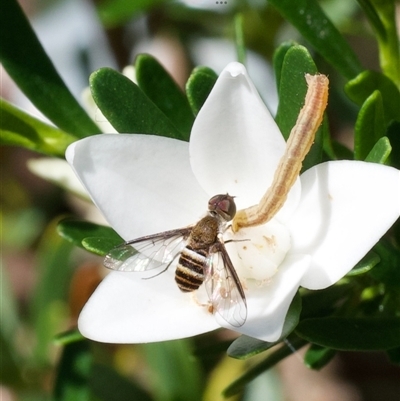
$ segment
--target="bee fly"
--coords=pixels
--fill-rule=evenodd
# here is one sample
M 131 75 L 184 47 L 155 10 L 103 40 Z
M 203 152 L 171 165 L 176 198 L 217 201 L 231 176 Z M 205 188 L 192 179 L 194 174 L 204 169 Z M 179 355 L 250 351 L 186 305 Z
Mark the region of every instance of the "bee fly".
M 230 259 L 221 236 L 228 227 L 228 223 L 232 220 L 236 213 L 236 207 L 233 197 L 227 194 L 213 196 L 208 202 L 208 214 L 195 225 L 143 237 L 129 241 L 113 249 L 105 258 L 104 265 L 108 268 L 119 271 L 129 271 L 133 272 L 146 271 L 165 265 L 165 269 L 161 273 L 169 268 L 174 261 L 179 257 L 175 273 L 175 280 L 180 290 L 184 292 L 191 292 L 196 290 L 204 283 L 210 302 L 209 310 L 218 312 L 231 326 L 240 327 L 245 323 L 247 315 L 247 307 L 244 292 L 237 274 Z

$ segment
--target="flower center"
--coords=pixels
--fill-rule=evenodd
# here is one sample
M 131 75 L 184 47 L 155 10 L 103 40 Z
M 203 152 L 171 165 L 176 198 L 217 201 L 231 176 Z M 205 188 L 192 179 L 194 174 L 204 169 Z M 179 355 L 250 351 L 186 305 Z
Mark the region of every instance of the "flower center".
M 226 244 L 227 249 L 232 262 L 235 269 L 241 279 L 252 279 L 260 281 L 267 281 L 276 273 L 291 245 L 289 230 L 284 225 L 273 219 L 266 224 L 259 226 L 243 228 L 234 234 L 230 229 L 224 234 L 224 241 L 233 240 Z

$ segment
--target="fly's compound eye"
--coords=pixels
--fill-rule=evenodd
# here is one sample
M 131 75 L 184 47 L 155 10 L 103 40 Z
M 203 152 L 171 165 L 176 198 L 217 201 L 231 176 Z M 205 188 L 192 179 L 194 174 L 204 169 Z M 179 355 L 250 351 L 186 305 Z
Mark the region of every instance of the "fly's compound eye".
M 233 197 L 228 194 L 222 195 L 217 195 L 211 198 L 209 201 L 208 207 L 210 212 L 214 212 L 225 220 L 228 221 L 232 220 L 236 213 L 236 206 Z

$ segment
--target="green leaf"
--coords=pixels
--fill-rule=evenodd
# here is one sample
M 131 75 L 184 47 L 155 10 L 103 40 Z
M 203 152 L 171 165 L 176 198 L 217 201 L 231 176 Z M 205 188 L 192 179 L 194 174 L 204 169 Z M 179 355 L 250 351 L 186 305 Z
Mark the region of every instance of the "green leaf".
M 65 151 L 68 145 L 77 140 L 78 138 L 68 134 L 35 118 L 12 105 L 3 99 L 0 99 L 0 111 L 1 115 L 0 126 L 0 145 L 8 145 L 19 146 L 52 156 L 64 157 Z
M 275 120 L 286 140 L 296 122 L 300 111 L 304 104 L 305 97 L 307 90 L 307 84 L 305 78 L 305 73 L 313 74 L 317 74 L 317 69 L 313 60 L 305 47 L 299 45 L 295 45 L 286 51 L 281 67 L 279 75 L 281 80 L 278 85 L 279 89 L 279 104 Z
M 124 241 L 111 227 L 105 226 L 100 225 L 76 219 L 71 218 L 67 218 L 58 223 L 57 230 L 59 235 L 68 241 L 80 247 L 85 248 L 82 243 L 84 239 L 96 237 L 104 239 L 104 241 L 111 241 L 117 245 L 123 243 Z
M 233 342 L 227 350 L 227 354 L 231 357 L 238 359 L 246 359 L 270 348 L 281 342 L 294 330 L 298 323 L 301 311 L 301 297 L 299 293 L 297 293 L 292 302 L 286 316 L 281 336 L 276 342 L 267 342 L 244 335 L 241 336 Z
M 308 88 L 305 78 L 306 73 L 313 74 L 317 74 L 317 69 L 313 60 L 305 47 L 298 45 L 291 46 L 293 47 L 281 49 L 275 59 L 276 64 L 276 68 L 281 67 L 279 73 L 280 81 L 277 85 L 279 89 L 279 104 L 275 120 L 286 140 L 292 129 L 296 123 L 300 111 L 304 105 L 305 96 Z M 323 139 L 328 131 L 328 127 L 327 123 L 323 123 L 316 133 L 315 141 L 303 163 L 303 171 L 322 161 Z M 284 56 L 282 61 L 282 55 L 284 51 Z
M 63 351 L 58 369 L 53 395 L 55 401 L 86 401 L 90 399 L 90 390 L 88 384 L 92 368 L 92 358 L 88 341 L 81 341 L 66 345 Z
M 87 250 L 92 253 L 96 254 L 100 256 L 104 256 L 108 254 L 113 248 L 119 245 L 123 242 L 125 242 L 121 239 L 117 238 L 92 237 L 91 237 L 87 237 L 82 240 L 82 246 Z
M 276 81 L 278 92 L 280 92 L 281 73 L 282 71 L 283 66 L 285 57 L 288 51 L 289 50 L 293 47 L 298 46 L 297 42 L 291 41 L 286 41 L 281 44 L 275 51 L 273 55 L 273 64 Z
M 212 89 L 218 77 L 218 76 L 213 70 L 207 67 L 201 66 L 195 68 L 192 72 L 186 84 L 186 91 L 189 102 L 190 105 L 194 114 L 197 115 L 206 100 Z
M 246 64 L 246 51 L 244 35 L 243 26 L 243 14 L 239 13 L 237 15 L 236 13 L 234 20 L 235 40 L 235 44 L 238 62 L 243 63 L 241 64 Z
M 330 135 L 328 119 L 326 113 L 319 128 L 316 133 L 314 142 L 309 152 L 306 156 L 302 164 L 301 175 L 305 171 L 314 166 L 318 164 L 323 162 L 324 151 L 327 145 L 325 144 L 330 143 Z
M 94 364 L 92 370 L 89 386 L 93 395 L 97 397 L 96 400 L 107 401 L 125 401 L 129 400 L 140 401 L 151 401 L 152 399 L 145 391 L 132 382 L 121 376 L 114 370 L 106 366 L 98 364 Z
M 40 111 L 62 130 L 79 138 L 101 132 L 96 124 L 92 121 L 72 95 L 57 72 L 53 64 L 45 52 L 18 3 L 16 0 L 3 0 L 0 15 L 0 36 L 1 40 L 0 55 L 0 60 L 10 76 L 25 94 Z
M 305 291 L 302 294 L 302 305 L 301 320 L 311 317 L 320 316 L 324 316 L 332 312 L 337 304 L 342 303 L 350 296 L 354 290 L 353 284 L 342 284 L 340 285 L 334 285 L 323 290 Z
M 321 346 L 338 350 L 357 351 L 362 351 L 385 350 L 400 346 L 400 318 L 355 318 L 333 317 L 321 318 L 307 319 L 300 322 L 295 331 L 303 339 Z
M 155 58 L 146 54 L 142 54 L 137 56 L 135 64 L 136 70 L 136 77 L 139 87 L 143 92 L 169 119 L 181 133 L 181 137 L 188 141 L 194 120 L 194 116 L 189 104 L 188 100 L 183 92 L 169 74 Z
M 396 168 L 400 169 L 400 121 L 393 121 L 389 126 L 387 133 L 387 136 L 390 142 L 391 147 L 391 151 L 388 163 L 389 164 Z
M 384 40 L 387 38 L 387 33 L 385 27 L 380 18 L 374 7 L 371 3 L 370 0 L 357 0 L 375 31 L 380 38 Z
M 73 329 L 57 334 L 54 338 L 54 342 L 56 345 L 63 346 L 75 342 L 85 340 L 85 339 L 82 335 L 78 330 L 79 329 Z
M 364 71 L 346 84 L 344 89 L 349 98 L 357 104 L 361 106 L 374 91 L 379 90 L 382 96 L 383 109 L 386 125 L 393 119 L 400 120 L 400 93 L 398 89 L 391 79 L 380 73 L 375 71 Z
M 400 252 L 398 248 L 397 248 L 388 241 L 381 240 L 374 246 L 373 251 L 377 253 L 381 260 L 370 272 L 369 274 L 378 281 L 384 283 L 388 288 L 392 288 L 396 291 L 399 291 L 400 287 Z
M 385 135 L 386 131 L 386 127 L 383 106 L 381 93 L 376 89 L 365 101 L 360 110 L 355 124 L 354 143 L 354 158 L 357 160 L 364 160 L 372 149 L 377 141 Z
M 336 28 L 327 17 L 316 0 L 270 0 L 268 4 L 271 4 L 280 12 L 282 16 L 297 28 L 307 41 L 330 63 L 344 76 L 349 79 L 360 73 L 362 69 L 359 61 L 349 45 Z
M 282 360 L 293 353 L 294 351 L 299 349 L 308 343 L 300 338 L 295 337 L 290 339 L 290 345 L 284 345 L 272 353 L 265 359 L 257 364 L 247 369 L 246 373 L 244 374 L 236 380 L 223 391 L 223 395 L 226 397 L 232 396 L 243 391 L 244 387 L 251 381 L 253 380 L 261 374 L 274 366 Z
M 146 96 L 140 88 L 129 79 L 116 71 L 109 68 L 102 68 L 94 72 L 90 77 L 90 86 L 93 97 L 97 105 L 107 119 L 114 127 L 118 132 L 129 133 L 137 133 L 159 135 L 179 139 L 184 139 L 182 135 L 163 112 Z
M 332 148 L 336 156 L 336 160 L 352 160 L 354 156 L 353 152 L 345 145 L 337 141 L 333 140 L 332 143 Z
M 56 234 L 56 222 L 52 222 L 47 228 L 40 242 L 38 253 L 38 260 L 37 283 L 31 305 L 36 337 L 36 346 L 34 354 L 37 363 L 41 364 L 45 364 L 49 363 L 50 357 L 50 348 L 53 344 L 53 337 L 60 330 L 61 324 L 65 324 L 65 320 L 68 315 L 67 296 L 70 282 L 73 272 L 70 257 L 73 248 L 72 244 L 65 241 Z
M 396 21 L 396 6 L 394 0 L 358 0 L 370 21 L 372 26 L 377 34 L 377 40 L 379 48 L 379 56 L 381 69 L 385 75 L 392 79 L 399 88 L 400 86 L 400 47 L 399 38 Z
M 336 351 L 329 348 L 318 346 L 320 345 L 312 344 L 310 348 L 307 351 L 304 358 L 304 362 L 307 367 L 312 369 L 319 370 L 331 361 L 334 356 L 336 355 Z
M 347 273 L 346 277 L 356 276 L 362 274 L 364 274 L 369 271 L 374 267 L 380 262 L 380 257 L 374 252 L 370 251 L 367 255 L 363 257 L 363 259 L 356 264 L 351 271 Z
M 161 400 L 183 400 L 200 401 L 202 396 L 201 385 L 201 370 L 198 361 L 192 355 L 191 341 L 188 339 L 180 340 L 148 344 L 144 344 L 143 347 L 147 362 L 151 368 L 152 376 L 150 379 L 150 385 L 155 395 L 154 399 Z
M 99 16 L 103 24 L 107 27 L 113 27 L 125 24 L 136 15 L 160 4 L 167 2 L 169 0 L 134 0 L 136 1 L 128 0 L 101 0 L 97 6 Z
M 381 137 L 375 144 L 365 159 L 365 161 L 383 164 L 388 160 L 390 156 L 392 151 L 392 147 L 390 142 L 388 138 L 386 137 Z

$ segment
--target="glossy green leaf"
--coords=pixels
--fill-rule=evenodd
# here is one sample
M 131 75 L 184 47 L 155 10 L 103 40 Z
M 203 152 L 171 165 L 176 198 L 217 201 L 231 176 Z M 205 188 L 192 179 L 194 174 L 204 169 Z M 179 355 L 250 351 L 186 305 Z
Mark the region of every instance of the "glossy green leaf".
M 293 353 L 294 351 L 299 349 L 308 343 L 307 342 L 299 338 L 294 337 L 290 339 L 290 348 L 288 345 L 284 345 L 272 353 L 266 358 L 262 361 L 251 367 L 240 377 L 236 380 L 223 391 L 223 395 L 226 397 L 232 396 L 239 393 L 243 391 L 244 387 L 251 381 L 257 377 L 261 374 L 274 366 L 282 360 Z
M 394 0 L 358 0 L 366 12 L 366 14 L 370 21 L 372 26 L 377 34 L 376 36 L 379 48 L 379 57 L 381 69 L 385 75 L 392 79 L 399 88 L 400 86 L 400 47 L 396 16 L 396 6 Z M 369 11 L 373 8 L 373 12 Z
M 301 319 L 318 316 L 323 316 L 330 314 L 337 304 L 344 302 L 352 293 L 354 289 L 352 284 L 342 284 L 340 285 L 334 285 L 323 290 L 305 291 L 302 294 L 302 306 Z
M 85 221 L 70 218 L 62 220 L 58 225 L 57 228 L 59 235 L 68 241 L 80 247 L 84 247 L 82 241 L 87 238 L 94 238 L 92 237 L 102 238 L 106 241 L 111 241 L 117 245 L 125 241 L 110 227 L 100 225 Z
M 383 164 L 388 160 L 390 156 L 392 151 L 392 147 L 390 142 L 388 138 L 386 137 L 381 137 L 375 144 L 365 159 L 365 161 Z
M 238 62 L 243 63 L 241 64 L 246 64 L 246 51 L 244 35 L 243 26 L 243 14 L 239 13 L 235 15 L 234 23 L 235 37 L 235 44 Z
M 31 304 L 31 308 L 36 337 L 36 346 L 34 356 L 37 362 L 41 364 L 45 364 L 49 363 L 50 357 L 50 348 L 53 343 L 53 337 L 60 330 L 60 325 L 64 323 L 68 315 L 67 297 L 70 281 L 73 274 L 72 264 L 70 258 L 73 247 L 73 245 L 58 236 L 56 232 L 56 222 L 52 222 L 47 228 L 39 244 L 38 259 L 37 284 Z
M 238 359 L 246 359 L 264 351 L 283 341 L 295 328 L 298 324 L 301 311 L 301 297 L 299 293 L 297 293 L 292 302 L 286 316 L 281 337 L 276 342 L 266 342 L 244 335 L 241 336 L 233 342 L 227 350 L 227 354 L 231 357 Z
M 218 75 L 211 69 L 207 67 L 200 66 L 195 68 L 192 72 L 186 84 L 186 91 L 188 100 L 194 114 L 197 115 L 206 100 L 212 89 L 218 77 Z
M 110 367 L 98 364 L 94 364 L 92 370 L 89 386 L 92 394 L 96 397 L 95 399 L 99 401 L 125 401 L 129 400 L 136 401 L 152 401 L 153 399 L 142 389 L 134 383 L 123 377 Z
M 372 149 L 376 142 L 385 135 L 386 129 L 384 113 L 381 93 L 376 89 L 365 101 L 360 110 L 355 124 L 354 143 L 354 158 L 357 160 L 364 160 Z
M 389 126 L 387 133 L 387 136 L 390 142 L 391 150 L 388 163 L 392 166 L 400 169 L 400 121 L 393 121 Z
M 321 318 L 307 319 L 300 322 L 295 331 L 303 339 L 321 346 L 338 350 L 357 351 L 362 351 L 385 350 L 400 346 L 400 318 L 355 318 L 333 317 Z
M 354 156 L 353 152 L 345 145 L 337 141 L 334 140 L 330 143 L 332 144 L 332 148 L 336 157 L 337 160 L 352 160 Z
M 337 156 L 335 152 L 332 138 L 329 131 L 329 125 L 327 115 L 326 115 L 322 123 L 321 131 L 322 131 L 323 150 L 322 161 L 333 160 L 337 160 Z M 352 159 L 352 154 L 351 157 Z
M 3 99 L 0 99 L 0 111 L 1 115 L 0 124 L 0 145 L 8 145 L 19 146 L 42 153 L 53 156 L 64 157 L 65 151 L 68 145 L 77 140 L 78 138 L 64 132 L 35 118 L 12 105 Z
M 327 115 L 325 114 L 324 118 L 321 125 L 317 131 L 314 142 L 309 152 L 306 156 L 303 162 L 301 173 L 318 164 L 323 162 L 324 152 L 326 146 L 326 142 L 330 143 L 330 135 L 328 119 Z
M 87 250 L 92 253 L 96 254 L 100 256 L 104 256 L 108 254 L 110 250 L 124 242 L 122 239 L 118 238 L 93 237 L 87 237 L 82 240 L 82 246 Z
M 144 93 L 169 119 L 181 133 L 181 138 L 188 141 L 192 125 L 194 120 L 194 116 L 188 101 L 185 95 L 169 74 L 155 58 L 146 54 L 142 54 L 137 56 L 135 64 L 136 70 L 136 78 L 139 87 Z
M 364 274 L 369 271 L 379 263 L 381 259 L 380 258 L 375 252 L 370 251 L 366 256 L 364 256 L 362 260 L 358 262 L 350 272 L 348 272 L 346 276 L 350 277 L 352 276 L 356 276 L 362 274 Z
M 128 0 L 101 0 L 97 6 L 99 16 L 103 24 L 107 27 L 112 27 L 124 24 L 138 14 L 158 5 L 168 1 L 169 0 L 134 0 L 136 1 Z
M 63 346 L 75 342 L 85 340 L 85 336 L 84 338 L 81 333 L 76 329 L 72 329 L 58 334 L 54 337 L 54 342 L 56 345 Z
M 88 385 L 92 367 L 92 356 L 90 352 L 90 346 L 88 341 L 82 341 L 66 345 L 63 351 L 58 369 L 53 396 L 55 401 L 85 401 L 90 399 L 90 390 Z
M 293 47 L 298 45 L 296 42 L 292 41 L 287 41 L 280 44 L 280 45 L 275 51 L 273 55 L 273 64 L 276 81 L 278 92 L 280 91 L 281 74 L 284 61 L 287 52 Z
M 275 119 L 285 139 L 288 138 L 291 130 L 295 124 L 300 111 L 304 104 L 305 97 L 307 90 L 307 84 L 305 78 L 305 73 L 313 74 L 317 74 L 317 69 L 313 60 L 305 47 L 298 45 L 294 45 L 286 51 L 285 55 L 282 62 L 280 72 L 280 81 L 278 85 L 279 89 L 279 103 L 277 113 Z
M 379 15 L 370 0 L 357 0 L 363 10 L 369 21 L 371 25 L 372 26 L 379 37 L 384 40 L 387 38 L 387 33 L 385 27 L 380 18 Z
M 296 45 L 280 51 L 280 56 L 286 49 L 285 54 L 282 60 L 275 58 L 277 68 L 281 66 L 279 75 L 280 81 L 278 85 L 279 91 L 279 104 L 275 120 L 285 138 L 287 139 L 292 129 L 296 123 L 300 111 L 304 105 L 305 98 L 307 90 L 307 84 L 305 78 L 306 73 L 313 74 L 317 74 L 317 69 L 313 60 L 305 47 L 299 45 Z M 328 130 L 328 126 L 325 122 L 317 131 L 314 143 L 305 159 L 303 163 L 303 171 L 321 162 L 322 158 L 323 143 L 323 139 Z
M 88 116 L 70 92 L 57 72 L 52 62 L 48 57 L 16 0 L 2 0 L 0 16 L 0 61 L 10 76 L 37 108 L 57 126 L 64 131 L 80 138 L 100 132 L 99 128 Z
M 184 139 L 182 135 L 163 112 L 148 98 L 140 88 L 129 79 L 111 68 L 101 68 L 92 74 L 90 78 L 90 86 L 93 98 L 99 108 L 107 119 L 119 133 L 137 133 L 159 135 L 179 139 Z
M 304 358 L 304 362 L 306 366 L 312 369 L 319 370 L 331 361 L 334 356 L 336 355 L 336 351 L 329 348 L 318 346 L 320 345 L 312 344 L 306 353 Z
M 384 283 L 388 288 L 392 288 L 396 291 L 400 291 L 400 252 L 398 248 L 393 245 L 388 241 L 381 240 L 374 246 L 373 251 L 377 253 L 381 260 L 382 261 L 373 268 L 369 274 L 373 277 L 380 282 Z
M 269 3 L 275 7 L 285 19 L 295 26 L 298 30 L 311 45 L 330 63 L 344 76 L 350 80 L 363 70 L 359 61 L 350 46 L 336 28 L 327 17 L 316 0 L 270 0 Z
M 374 91 L 379 90 L 382 96 L 383 109 L 386 123 L 387 124 L 393 119 L 400 120 L 400 93 L 394 82 L 381 73 L 374 71 L 364 71 L 346 84 L 344 89 L 349 98 L 357 104 L 361 106 Z
M 202 399 L 201 380 L 202 375 L 199 363 L 192 355 L 191 339 L 180 340 L 147 344 L 142 345 L 145 353 L 146 360 L 151 369 L 150 385 L 155 395 L 154 399 L 163 400 L 184 400 L 199 401 Z

